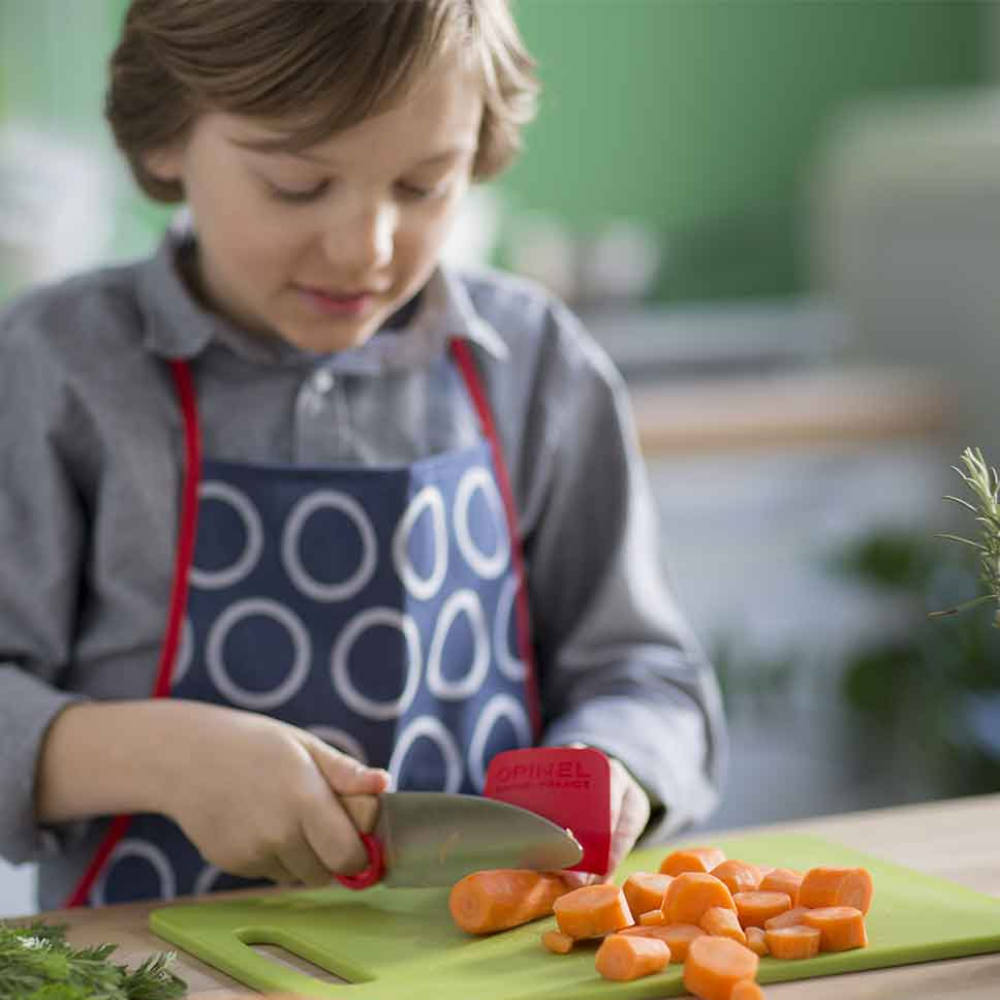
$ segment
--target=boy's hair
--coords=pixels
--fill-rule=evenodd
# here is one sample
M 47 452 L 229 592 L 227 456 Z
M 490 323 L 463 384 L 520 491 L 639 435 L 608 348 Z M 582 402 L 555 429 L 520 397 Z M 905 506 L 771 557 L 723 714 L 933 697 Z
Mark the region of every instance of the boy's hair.
M 402 101 L 427 65 L 452 44 L 472 57 L 484 80 L 484 113 L 473 173 L 478 180 L 494 176 L 507 166 L 520 148 L 520 130 L 534 116 L 538 89 L 534 63 L 524 47 L 505 0 L 131 0 L 118 46 L 111 58 L 106 114 L 118 145 L 127 158 L 139 186 L 154 200 L 169 203 L 184 199 L 180 183 L 159 180 L 144 166 L 147 155 L 185 139 L 199 114 L 213 110 L 257 118 L 281 128 L 284 137 L 277 148 L 299 151 Z

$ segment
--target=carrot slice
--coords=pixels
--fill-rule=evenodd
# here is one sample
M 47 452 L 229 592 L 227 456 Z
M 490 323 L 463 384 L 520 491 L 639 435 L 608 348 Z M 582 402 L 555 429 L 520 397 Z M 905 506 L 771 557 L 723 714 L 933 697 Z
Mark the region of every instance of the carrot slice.
M 758 887 L 759 891 L 781 892 L 789 895 L 792 907 L 797 906 L 799 889 L 804 876 L 802 872 L 785 868 L 776 868 L 764 875 Z
M 476 872 L 464 877 L 453 886 L 449 896 L 449 910 L 456 924 L 470 934 L 487 934 L 512 928 L 550 914 L 557 899 L 570 892 L 570 888 L 558 875 L 540 873 L 532 870 L 498 869 Z
M 703 1000 L 729 1000 L 734 986 L 745 979 L 755 980 L 759 963 L 759 957 L 743 945 L 730 939 L 706 935 L 691 942 L 684 965 L 683 980 L 687 990 Z
M 766 942 L 765 931 L 761 928 L 752 926 L 745 929 L 747 947 L 759 956 L 763 957 L 770 953 Z
M 597 951 L 595 958 L 595 970 L 604 978 L 616 981 L 631 981 L 662 971 L 670 961 L 670 949 L 664 941 L 656 938 L 637 936 L 624 936 L 620 934 L 612 934 L 604 939 Z
M 661 908 L 640 914 L 638 919 L 638 923 L 643 926 L 662 926 L 667 924 L 667 919 Z
M 718 906 L 707 909 L 701 919 L 699 925 L 710 935 L 730 938 L 742 944 L 747 944 L 746 935 L 739 922 L 736 912 L 727 908 Z
M 819 866 L 807 871 L 800 886 L 798 900 L 798 905 L 810 908 L 819 908 L 848 906 L 860 910 L 864 915 L 869 911 L 874 893 L 872 875 L 865 868 L 842 868 Z
M 622 887 L 630 909 L 633 914 L 642 914 L 649 911 L 661 909 L 668 886 L 672 880 L 671 876 L 659 873 L 635 872 L 628 877 Z
M 828 907 L 808 910 L 803 919 L 805 925 L 818 929 L 821 935 L 820 950 L 825 952 L 848 950 L 867 946 L 868 943 L 864 917 L 860 910 L 852 907 Z
M 751 891 L 757 891 L 760 887 L 762 876 L 759 869 L 755 866 L 743 861 L 734 859 L 724 861 L 709 873 L 722 881 L 732 893 Z
M 623 930 L 618 933 L 629 936 L 645 936 L 658 938 L 666 942 L 671 950 L 671 961 L 683 962 L 686 958 L 691 941 L 706 935 L 705 931 L 698 926 L 686 924 L 672 924 L 664 926 L 634 926 Z
M 673 851 L 664 858 L 659 868 L 660 873 L 676 876 L 684 872 L 693 872 L 708 873 L 725 860 L 725 855 L 721 850 L 709 847 L 692 847 Z
M 820 931 L 813 927 L 798 925 L 779 928 L 765 931 L 766 942 L 772 957 L 779 959 L 805 959 L 813 957 L 819 952 L 821 936 Z
M 684 872 L 674 878 L 667 890 L 662 909 L 670 923 L 680 923 L 699 924 L 702 916 L 707 909 L 717 906 L 735 910 L 736 906 L 732 895 L 724 883 L 708 873 Z
M 558 954 L 568 954 L 572 949 L 575 943 L 574 938 L 557 930 L 548 930 L 542 934 L 541 941 L 544 947 L 550 952 Z
M 753 980 L 743 980 L 735 985 L 730 995 L 730 1000 L 765 1000 L 763 991 L 757 983 Z
M 552 906 L 559 929 L 574 938 L 578 939 L 604 936 L 633 924 L 633 919 L 623 892 L 618 886 L 608 883 L 580 887 L 560 896 Z
M 743 927 L 752 926 L 763 926 L 767 920 L 791 908 L 791 901 L 787 894 L 768 892 L 736 893 L 733 898 L 738 913 L 740 922 Z
M 791 926 L 802 926 L 806 924 L 803 918 L 810 910 L 804 907 L 794 907 L 766 920 L 763 925 L 765 930 Z

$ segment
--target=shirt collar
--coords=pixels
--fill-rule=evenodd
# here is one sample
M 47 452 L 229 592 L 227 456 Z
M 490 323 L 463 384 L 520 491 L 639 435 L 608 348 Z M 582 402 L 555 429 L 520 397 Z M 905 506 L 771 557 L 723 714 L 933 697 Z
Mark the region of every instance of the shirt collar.
M 436 268 L 422 291 L 419 309 L 406 327 L 377 333 L 361 346 L 333 355 L 321 355 L 301 349 L 278 338 L 262 338 L 206 308 L 192 295 L 180 271 L 184 255 L 193 251 L 195 238 L 187 214 L 182 212 L 169 228 L 155 254 L 139 266 L 138 285 L 139 305 L 145 319 L 145 343 L 150 352 L 172 360 L 192 360 L 216 341 L 242 356 L 257 363 L 281 365 L 313 365 L 320 357 L 335 371 L 376 374 L 419 366 L 440 355 L 453 337 L 463 337 L 478 345 L 496 360 L 504 360 L 510 355 L 505 341 L 477 310 L 461 277 L 443 266 Z

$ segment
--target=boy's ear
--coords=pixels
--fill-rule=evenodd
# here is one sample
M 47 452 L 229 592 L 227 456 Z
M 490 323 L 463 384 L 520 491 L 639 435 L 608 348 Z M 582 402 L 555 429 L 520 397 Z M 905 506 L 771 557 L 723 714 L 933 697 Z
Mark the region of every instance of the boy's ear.
M 147 171 L 160 181 L 173 182 L 180 180 L 181 174 L 181 148 L 178 144 L 151 151 L 143 155 L 143 163 Z

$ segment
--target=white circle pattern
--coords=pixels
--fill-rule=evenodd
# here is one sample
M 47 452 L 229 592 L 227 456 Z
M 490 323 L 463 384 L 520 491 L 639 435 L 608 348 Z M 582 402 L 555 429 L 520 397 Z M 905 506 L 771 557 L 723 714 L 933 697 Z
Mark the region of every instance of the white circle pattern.
M 481 712 L 475 726 L 469 749 L 469 772 L 477 790 L 481 791 L 485 784 L 486 768 L 487 762 L 483 759 L 487 742 L 496 723 L 502 718 L 508 719 L 516 731 L 520 748 L 530 746 L 532 741 L 531 725 L 523 704 L 508 694 L 498 694 L 489 700 Z
M 477 594 L 470 589 L 461 589 L 450 595 L 443 605 L 436 623 L 428 654 L 427 684 L 431 693 L 442 700 L 457 701 L 474 695 L 481 687 L 487 676 L 490 663 L 489 640 L 482 607 Z M 460 613 L 464 613 L 472 629 L 475 649 L 472 662 L 467 673 L 457 681 L 448 679 L 443 675 L 442 660 L 445 642 L 455 620 Z
M 392 777 L 394 786 L 398 786 L 398 780 L 407 755 L 414 743 L 422 737 L 432 740 L 440 749 L 446 768 L 445 786 L 442 791 L 457 793 L 461 787 L 463 775 L 461 753 L 453 736 L 438 718 L 431 716 L 418 716 L 404 729 L 394 749 L 387 769 Z
M 362 590 L 374 575 L 377 564 L 377 540 L 371 521 L 358 501 L 343 492 L 331 490 L 321 490 L 306 496 L 296 504 L 286 523 L 282 540 L 282 557 L 285 569 L 293 584 L 303 593 L 317 601 L 332 602 L 348 600 Z M 318 510 L 327 508 L 337 510 L 344 514 L 355 524 L 362 542 L 362 555 L 360 564 L 352 575 L 340 583 L 328 584 L 319 582 L 306 571 L 299 554 L 300 535 L 308 518 Z
M 217 688 L 230 702 L 242 708 L 256 710 L 274 709 L 294 697 L 308 677 L 311 657 L 311 643 L 307 630 L 301 621 L 289 608 L 271 599 L 253 598 L 236 602 L 227 607 L 211 627 L 206 647 L 206 660 L 209 675 Z M 223 649 L 229 631 L 242 620 L 253 616 L 261 616 L 272 619 L 285 627 L 293 642 L 294 656 L 292 668 L 284 681 L 268 691 L 249 691 L 236 684 L 229 675 L 224 662 Z
M 497 530 L 497 551 L 491 555 L 483 553 L 473 540 L 469 524 L 469 509 L 472 498 L 477 490 L 481 490 L 493 515 L 498 528 L 505 527 L 506 517 L 494 477 L 483 467 L 475 466 L 464 473 L 457 489 L 454 512 L 456 537 L 460 551 L 468 564 L 484 579 L 492 580 L 499 576 L 507 566 L 510 554 L 509 531 Z
M 196 877 L 193 888 L 193 893 L 196 895 L 206 894 L 212 891 L 216 882 L 223 874 L 222 870 L 217 866 L 210 864 L 206 864 Z
M 252 502 L 243 492 L 229 484 L 213 480 L 203 482 L 199 488 L 199 497 L 201 504 L 206 500 L 217 500 L 227 503 L 236 511 L 243 523 L 246 534 L 246 544 L 240 557 L 227 568 L 219 570 L 200 570 L 192 563 L 189 572 L 189 580 L 192 586 L 207 590 L 223 589 L 233 586 L 245 579 L 254 569 L 260 557 L 264 542 L 262 525 L 258 511 Z
M 494 623 L 494 648 L 499 670 L 510 680 L 516 683 L 523 682 L 527 676 L 527 666 L 524 661 L 511 655 L 508 638 L 511 617 L 516 613 L 515 600 L 519 583 L 517 575 L 510 575 L 503 584 L 498 600 Z
M 377 607 L 365 610 L 353 618 L 337 637 L 332 653 L 332 680 L 336 692 L 349 707 L 366 718 L 381 721 L 400 717 L 411 705 L 419 689 L 422 666 L 419 629 L 412 618 L 391 608 Z M 406 682 L 399 697 L 390 701 L 381 701 L 369 698 L 357 690 L 350 676 L 350 652 L 358 637 L 369 628 L 378 625 L 396 628 L 403 633 L 408 653 Z
M 160 883 L 159 899 L 174 899 L 177 894 L 176 877 L 166 853 L 161 849 L 145 839 L 135 838 L 123 838 L 115 846 L 100 875 L 95 881 L 91 891 L 91 903 L 96 906 L 106 905 L 106 888 L 116 865 L 127 857 L 136 857 L 148 862 L 157 873 Z
M 308 731 L 336 749 L 354 758 L 364 765 L 368 764 L 368 756 L 362 744 L 350 734 L 340 729 L 326 725 L 315 725 L 307 727 Z
M 170 687 L 174 688 L 181 683 L 191 664 L 194 648 L 194 640 L 193 627 L 190 617 L 185 615 L 182 622 L 180 641 L 170 679 Z
M 393 542 L 393 557 L 396 571 L 409 592 L 419 600 L 429 600 L 436 595 L 445 578 L 448 564 L 447 531 L 444 503 L 440 490 L 430 484 L 418 492 L 410 502 L 394 533 Z M 414 570 L 408 555 L 408 544 L 413 527 L 426 507 L 431 514 L 434 533 L 434 564 L 430 576 L 423 578 Z

